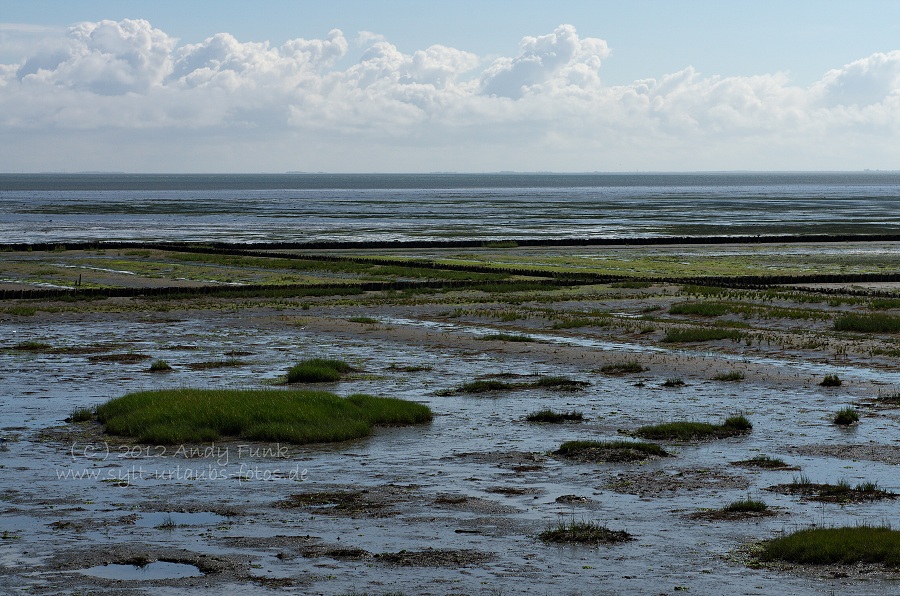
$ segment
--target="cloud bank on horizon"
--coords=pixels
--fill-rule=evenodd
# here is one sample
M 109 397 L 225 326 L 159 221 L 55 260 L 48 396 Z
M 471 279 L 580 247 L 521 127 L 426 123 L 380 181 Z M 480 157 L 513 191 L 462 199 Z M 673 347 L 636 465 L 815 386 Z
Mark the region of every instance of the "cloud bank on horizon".
M 275 47 L 266 42 L 246 42 L 222 32 L 196 44 L 183 44 L 143 19 L 81 23 L 44 38 L 21 63 L 0 64 L 0 130 L 8 141 L 0 152 L 0 169 L 11 171 L 110 169 L 133 171 L 444 171 L 539 170 L 578 171 L 758 169 L 900 169 L 900 50 L 873 54 L 830 70 L 811 86 L 793 86 L 787 73 L 732 77 L 702 75 L 689 66 L 657 79 L 639 79 L 627 85 L 604 86 L 601 66 L 615 57 L 604 39 L 580 36 L 573 25 L 561 25 L 546 34 L 524 37 L 511 55 L 489 58 L 439 44 L 406 54 L 381 36 L 364 32 L 351 41 L 337 28 L 321 39 L 294 39 Z M 363 46 L 358 62 L 345 65 L 351 43 Z

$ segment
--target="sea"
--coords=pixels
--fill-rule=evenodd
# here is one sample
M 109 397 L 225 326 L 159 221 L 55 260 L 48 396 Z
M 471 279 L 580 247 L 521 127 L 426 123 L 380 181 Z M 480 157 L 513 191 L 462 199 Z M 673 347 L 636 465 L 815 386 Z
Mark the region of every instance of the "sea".
M 502 173 L 480 174 L 329 174 L 307 173 L 265 174 L 0 174 L 0 244 L 23 243 L 118 241 L 169 241 L 259 243 L 282 242 L 467 240 L 484 242 L 521 239 L 840 234 L 900 234 L 900 172 L 867 171 L 815 173 L 694 173 L 584 174 Z

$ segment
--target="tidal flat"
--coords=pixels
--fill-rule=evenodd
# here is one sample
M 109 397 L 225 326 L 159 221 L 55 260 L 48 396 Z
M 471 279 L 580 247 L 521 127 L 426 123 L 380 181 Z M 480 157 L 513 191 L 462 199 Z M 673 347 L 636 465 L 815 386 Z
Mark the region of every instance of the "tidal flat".
M 831 244 L 564 248 L 485 247 L 480 249 L 336 250 L 256 255 L 108 248 L 0 253 L 0 290 L 57 289 L 42 298 L 7 298 L 0 302 L 0 467 L 0 574 L 11 593 L 264 594 L 287 590 L 313 594 L 500 594 L 738 593 L 747 594 L 896 593 L 900 570 L 880 564 L 799 564 L 760 559 L 764 543 L 800 530 L 881 525 L 897 518 L 896 498 L 823 500 L 794 487 L 834 485 L 897 493 L 900 456 L 900 338 L 890 324 L 900 317 L 900 287 L 876 276 L 896 269 L 898 243 Z M 308 390 L 398 398 L 430 407 L 430 423 L 375 426 L 370 436 L 343 442 L 308 444 L 226 437 L 199 443 L 140 443 L 108 432 L 90 413 L 99 405 L 132 392 L 187 388 L 207 390 Z M 719 424 L 740 415 L 753 425 L 743 433 L 699 440 L 653 439 L 668 457 L 561 457 L 555 454 L 565 442 L 628 442 L 640 428 L 677 422 Z M 313 358 L 348 363 L 337 381 L 284 384 L 290 368 Z M 554 424 L 528 422 L 530 412 L 580 412 L 581 420 Z M 589 528 L 590 540 L 542 541 L 550 530 Z M 859 330 L 841 326 L 850 314 L 882 326 Z M 767 275 L 778 281 L 728 284 L 721 279 Z M 834 424 L 835 415 L 849 407 L 859 415 L 851 425 Z M 727 510 L 735 503 L 763 503 L 766 513 Z M 834 276 L 827 281 L 806 277 L 811 269 Z M 494 391 L 459 391 L 478 382 Z M 171 370 L 149 370 L 162 359 Z

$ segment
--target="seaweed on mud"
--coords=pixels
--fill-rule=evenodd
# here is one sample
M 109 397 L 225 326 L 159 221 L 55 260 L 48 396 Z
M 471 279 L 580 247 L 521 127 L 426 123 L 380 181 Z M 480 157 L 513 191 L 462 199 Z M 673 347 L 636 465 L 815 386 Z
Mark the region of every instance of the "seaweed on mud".
M 568 522 L 559 522 L 539 534 L 538 538 L 542 541 L 548 543 L 581 544 L 595 545 L 620 543 L 632 540 L 633 536 L 624 530 L 612 530 L 604 525 L 591 521 L 577 521 L 573 519 Z
M 752 458 L 738 461 L 731 462 L 731 465 L 748 468 L 787 471 L 795 471 L 801 468 L 788 464 L 779 458 L 775 458 L 762 454 L 758 454 Z
M 418 551 L 401 550 L 395 553 L 388 552 L 374 554 L 373 559 L 378 562 L 397 567 L 447 567 L 456 568 L 483 564 L 493 559 L 495 555 L 471 549 L 436 549 L 428 548 Z
M 553 454 L 564 458 L 586 463 L 621 462 L 641 461 L 653 458 L 666 457 L 672 455 L 658 445 L 652 443 L 622 440 L 618 441 L 602 441 L 583 440 L 565 442 Z

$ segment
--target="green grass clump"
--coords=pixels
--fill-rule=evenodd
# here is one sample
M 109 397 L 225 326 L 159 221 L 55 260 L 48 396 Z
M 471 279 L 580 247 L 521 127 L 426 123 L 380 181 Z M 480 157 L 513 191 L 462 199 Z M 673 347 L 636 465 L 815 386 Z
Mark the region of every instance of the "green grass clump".
M 601 367 L 600 371 L 605 374 L 615 375 L 620 374 L 627 374 L 645 372 L 646 368 L 636 360 L 628 360 L 616 363 L 612 363 Z
M 579 422 L 584 420 L 583 413 L 575 411 L 558 413 L 548 409 L 532 412 L 526 416 L 526 420 L 530 422 L 557 423 L 571 421 L 575 421 Z
M 853 487 L 845 480 L 841 480 L 837 484 L 821 483 L 814 483 L 807 476 L 800 474 L 799 478 L 795 477 L 791 483 L 772 486 L 768 490 L 785 494 L 798 495 L 820 502 L 849 503 L 856 503 L 897 498 L 896 494 L 883 489 L 875 482 L 866 482 L 860 483 Z
M 353 322 L 365 324 L 376 324 L 380 322 L 376 319 L 371 317 L 365 316 L 355 316 L 348 318 L 348 321 Z
M 653 457 L 666 457 L 671 455 L 657 444 L 644 442 L 622 440 L 614 441 L 577 440 L 564 442 L 554 454 L 559 456 L 584 462 L 615 462 L 644 460 Z
M 577 390 L 590 385 L 590 382 L 575 380 L 560 376 L 541 376 L 536 381 L 527 384 L 528 387 L 539 388 L 547 388 L 572 391 Z
M 712 341 L 726 339 L 737 341 L 741 339 L 744 335 L 739 331 L 734 329 L 724 328 L 687 328 L 685 329 L 671 329 L 667 331 L 662 341 L 670 343 L 681 343 L 707 341 Z
M 882 313 L 871 313 L 867 314 L 855 313 L 848 313 L 835 319 L 834 325 L 834 329 L 838 331 L 849 331 L 865 333 L 896 333 L 900 332 L 900 316 L 890 315 Z
M 456 391 L 463 393 L 479 393 L 499 391 L 508 391 L 518 388 L 515 384 L 505 382 L 493 379 L 483 380 L 470 381 L 460 386 Z
M 343 398 L 328 392 L 268 389 L 248 390 L 169 389 L 133 393 L 111 400 L 97 408 L 97 417 L 110 434 L 131 437 L 142 443 L 165 444 L 214 441 L 224 437 L 264 441 L 280 441 L 300 444 L 341 441 L 368 436 L 376 424 L 413 424 L 431 421 L 429 407 L 409 401 L 358 394 Z
M 586 381 L 580 381 L 558 376 L 543 376 L 534 381 L 520 382 L 509 382 L 496 379 L 480 379 L 466 383 L 453 390 L 443 392 L 448 395 L 455 393 L 481 393 L 501 391 L 509 391 L 529 389 L 554 389 L 562 391 L 576 391 L 591 384 Z
M 552 329 L 564 329 L 579 328 L 594 325 L 597 319 L 578 317 L 576 318 L 565 318 L 555 321 L 552 325 Z
M 683 302 L 674 304 L 669 308 L 669 314 L 701 315 L 699 316 L 720 316 L 733 311 L 727 304 L 716 302 Z
M 900 308 L 900 299 L 892 298 L 885 298 L 883 299 L 873 299 L 870 304 L 870 308 L 874 310 L 884 310 Z
M 866 525 L 853 527 L 813 528 L 797 531 L 785 536 L 764 543 L 759 558 L 764 561 L 782 561 L 799 564 L 820 565 L 840 564 L 849 565 L 862 563 L 881 564 L 890 567 L 900 567 L 900 531 L 894 530 L 887 526 L 871 526 Z
M 344 373 L 354 370 L 349 364 L 341 360 L 316 358 L 303 360 L 291 368 L 288 372 L 286 382 L 289 383 L 303 383 L 332 382 L 339 381 Z
M 748 497 L 747 498 L 732 502 L 723 508 L 723 511 L 732 512 L 762 512 L 768 510 L 768 505 L 764 502 L 760 500 L 755 500 Z
M 744 380 L 745 376 L 743 372 L 735 370 L 724 373 L 718 374 L 713 377 L 713 380 L 728 382 L 734 382 Z
M 69 416 L 66 420 L 68 422 L 84 422 L 93 420 L 94 416 L 94 410 L 90 408 L 77 408 L 72 410 Z
M 642 426 L 632 433 L 639 437 L 652 440 L 680 440 L 684 441 L 693 440 L 723 438 L 744 434 L 752 429 L 752 425 L 748 419 L 742 415 L 727 418 L 723 424 L 717 425 L 708 423 L 685 421 L 677 421 L 655 425 Z
M 671 388 L 684 386 L 687 384 L 680 378 L 667 378 L 662 384 L 663 387 Z
M 532 337 L 523 335 L 500 333 L 490 334 L 482 336 L 480 339 L 484 340 L 495 341 L 520 342 L 531 342 L 535 341 Z
M 799 469 L 794 466 L 791 466 L 781 459 L 762 454 L 758 454 L 752 458 L 731 463 L 743 467 L 776 470 L 784 470 Z
M 157 359 L 150 364 L 149 371 L 152 372 L 165 372 L 173 370 L 171 366 L 165 360 L 161 359 Z
M 841 386 L 842 382 L 838 375 L 834 374 L 829 374 L 824 377 L 823 381 L 820 382 L 819 385 L 825 387 L 832 387 Z
M 833 418 L 833 423 L 837 425 L 846 426 L 859 422 L 859 415 L 856 409 L 852 407 L 847 407 L 838 411 Z
M 596 522 L 577 522 L 573 520 L 568 523 L 560 522 L 554 527 L 549 528 L 539 534 L 538 538 L 544 542 L 557 543 L 603 544 L 619 543 L 631 540 L 632 536 L 625 531 L 617 530 L 612 530 Z

